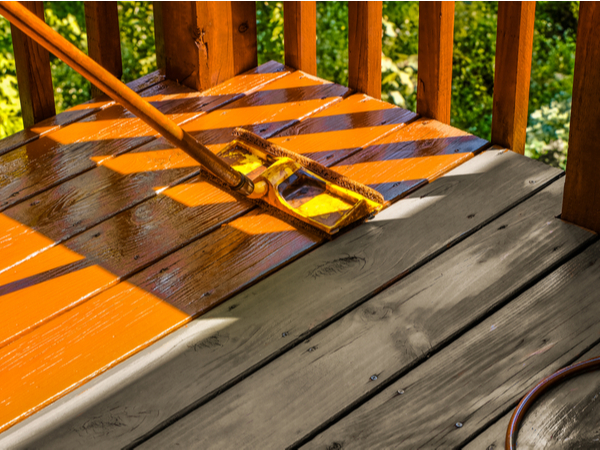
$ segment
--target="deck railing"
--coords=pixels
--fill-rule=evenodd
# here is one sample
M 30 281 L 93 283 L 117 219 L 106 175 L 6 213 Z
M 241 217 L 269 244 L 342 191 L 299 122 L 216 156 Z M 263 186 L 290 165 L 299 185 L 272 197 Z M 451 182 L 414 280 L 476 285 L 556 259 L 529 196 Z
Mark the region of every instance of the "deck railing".
M 167 77 L 197 90 L 204 90 L 257 66 L 256 6 L 254 2 L 154 2 L 155 29 L 158 67 L 164 69 Z M 595 134 L 600 128 L 600 4 L 596 2 L 581 2 L 575 66 L 568 163 L 563 205 L 562 218 L 600 233 L 600 151 Z M 498 2 L 498 15 L 491 142 L 524 154 L 526 133 L 535 13 L 535 2 Z M 420 2 L 417 113 L 446 123 L 450 122 L 454 12 L 454 2 Z M 377 98 L 381 97 L 382 1 L 349 3 L 349 87 Z M 48 52 L 13 27 L 12 32 L 24 125 L 29 127 L 55 114 L 54 102 Z M 284 6 L 284 44 L 286 65 L 316 75 L 316 1 L 302 2 L 285 1 Z M 85 2 L 85 10 L 89 55 L 119 78 L 122 72 L 117 2 Z M 43 1 L 22 2 L 43 19 Z

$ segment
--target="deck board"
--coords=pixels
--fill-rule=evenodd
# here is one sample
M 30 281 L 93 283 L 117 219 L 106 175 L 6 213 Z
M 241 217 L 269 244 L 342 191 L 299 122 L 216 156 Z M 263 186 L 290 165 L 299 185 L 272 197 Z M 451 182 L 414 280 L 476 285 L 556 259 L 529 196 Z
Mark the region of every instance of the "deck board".
M 103 399 L 98 405 L 85 405 L 88 413 L 71 416 L 55 436 L 63 446 L 68 438 L 76 446 L 101 445 L 106 442 L 106 433 L 96 431 L 83 432 L 91 421 L 102 425 L 116 422 L 128 424 L 109 434 L 115 439 L 115 446 L 126 445 L 177 413 L 252 372 L 292 346 L 301 342 L 350 308 L 374 295 L 448 247 L 461 240 L 557 178 L 562 172 L 509 152 L 494 151 L 481 154 L 425 188 L 415 195 L 390 207 L 380 219 L 357 228 L 307 255 L 188 325 L 192 334 L 175 348 L 159 343 L 169 348 L 168 357 L 151 372 L 138 375 L 140 382 L 130 389 L 136 374 L 127 375 L 127 388 L 122 389 L 117 385 L 95 395 Z M 365 250 L 354 259 L 352 245 L 359 238 L 363 240 Z M 324 296 L 309 296 L 298 302 L 298 292 L 324 292 Z M 192 266 L 186 273 L 178 272 L 176 276 L 186 280 L 197 273 Z M 149 411 L 142 424 L 130 417 L 142 411 Z M 144 271 L 166 277 L 159 264 Z M 340 282 L 349 279 L 356 280 L 352 285 Z M 431 234 L 423 233 L 423 229 L 436 230 Z M 311 273 L 330 275 L 312 277 Z M 48 436 L 43 436 L 44 442 L 50 442 Z M 185 328 L 176 333 L 187 333 Z M 197 290 L 197 296 L 206 291 Z
M 478 322 L 485 314 L 510 300 L 515 294 L 595 238 L 593 234 L 554 218 L 561 212 L 564 177 L 476 233 L 297 346 L 231 389 L 180 420 L 146 443 L 142 448 L 165 448 L 171 446 L 211 448 L 259 448 L 289 448 L 361 400 L 376 393 L 380 386 L 427 359 L 428 354 Z M 302 300 L 307 292 L 318 298 L 327 296 L 326 290 L 298 288 L 297 302 Z M 381 270 L 380 263 L 362 260 L 367 277 Z M 359 238 L 352 241 L 352 255 L 361 255 L 367 246 Z M 507 241 L 514 242 L 510 250 L 499 251 Z M 346 277 L 344 284 L 353 286 L 355 277 Z M 342 296 L 348 288 L 340 286 L 337 290 Z M 312 267 L 304 265 L 304 273 L 311 273 Z M 362 448 L 370 448 L 370 442 L 364 442 Z M 351 251 L 339 251 L 340 257 Z M 439 214 L 440 220 L 448 219 Z
M 118 105 L 113 105 L 82 120 L 48 134 L 26 145 L 0 156 L 0 167 L 2 179 L 0 194 L 3 201 L 0 205 L 1 210 L 19 202 L 26 200 L 39 193 L 96 166 L 101 161 L 130 150 L 154 139 L 155 133 L 151 128 Z M 201 113 L 200 106 L 204 102 L 189 89 L 170 81 L 164 81 L 141 92 L 141 95 L 149 100 L 161 111 L 178 123 L 190 118 L 190 111 L 198 110 L 197 115 Z
M 393 445 L 399 448 L 417 448 L 423 446 L 447 448 L 459 447 L 476 435 L 513 405 L 539 380 L 579 358 L 599 341 L 600 305 L 597 300 L 597 293 L 600 286 L 600 243 L 596 243 L 574 258 L 411 372 L 404 376 L 309 443 L 305 448 L 325 448 L 335 442 L 343 443 L 343 448 L 375 448 Z M 404 396 L 396 394 L 399 389 L 405 390 Z M 464 424 L 461 428 L 454 427 L 456 423 Z
M 61 128 L 83 119 L 108 107 L 114 105 L 114 101 L 105 96 L 94 98 L 84 103 L 70 108 L 63 112 L 42 121 L 29 128 L 20 131 L 0 140 L 0 156 L 8 152 L 31 142 L 46 134 L 57 130 Z M 165 80 L 164 70 L 157 70 L 143 77 L 127 83 L 127 86 L 137 92 L 141 91 Z

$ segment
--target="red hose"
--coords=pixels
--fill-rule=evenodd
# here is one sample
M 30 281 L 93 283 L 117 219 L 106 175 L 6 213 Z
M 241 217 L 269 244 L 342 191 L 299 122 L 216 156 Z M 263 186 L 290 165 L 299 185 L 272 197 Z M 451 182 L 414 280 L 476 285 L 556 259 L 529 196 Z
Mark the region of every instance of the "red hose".
M 547 377 L 530 390 L 521 401 L 515 410 L 512 416 L 506 433 L 505 450 L 516 450 L 516 436 L 518 432 L 518 428 L 527 411 L 539 396 L 558 383 L 572 376 L 600 368 L 600 356 L 572 365 L 562 369 Z

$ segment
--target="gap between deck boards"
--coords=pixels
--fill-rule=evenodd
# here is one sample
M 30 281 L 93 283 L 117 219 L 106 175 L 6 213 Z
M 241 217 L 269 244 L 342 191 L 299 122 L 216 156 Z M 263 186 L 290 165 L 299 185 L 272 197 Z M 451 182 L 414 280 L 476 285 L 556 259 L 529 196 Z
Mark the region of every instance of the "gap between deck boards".
M 437 244 L 434 242 L 428 242 L 427 239 L 421 241 L 422 250 L 420 250 L 419 255 L 412 255 L 413 263 L 404 262 L 408 264 L 403 270 L 399 267 L 393 269 L 395 274 L 390 282 L 374 281 L 379 287 L 371 288 L 371 293 L 357 303 L 356 300 L 346 299 L 354 307 L 359 303 L 368 298 L 396 280 L 425 262 L 430 260 L 433 256 L 441 253 L 447 248 L 455 243 L 460 241 L 492 220 L 496 217 L 532 195 L 544 186 L 556 178 L 557 175 L 552 175 L 554 169 L 545 168 L 543 165 L 529 161 L 512 153 L 494 152 L 489 152 L 488 154 L 484 153 L 468 163 L 460 167 L 446 177 L 442 177 L 436 184 L 432 184 L 423 191 L 418 192 L 423 196 L 415 196 L 415 202 L 419 204 L 423 203 L 428 208 L 435 207 L 435 203 L 429 205 L 430 201 L 427 197 L 427 192 L 434 190 L 431 194 L 438 192 L 440 194 L 444 191 L 452 192 L 454 197 L 454 203 L 451 202 L 446 205 L 448 209 L 452 210 L 452 214 L 456 214 L 457 221 L 455 231 L 449 230 L 434 238 L 442 240 Z M 455 192 L 458 187 L 464 185 L 463 190 L 472 184 L 462 179 L 466 174 L 461 172 L 461 168 L 466 171 L 466 166 L 474 164 L 481 163 L 485 168 L 484 160 L 487 164 L 487 170 L 494 166 L 499 166 L 504 168 L 498 173 L 492 171 L 485 173 L 486 177 L 475 170 L 475 173 L 469 175 L 481 180 L 485 185 L 484 193 L 494 199 L 495 206 L 488 204 L 491 200 L 486 198 L 486 204 L 480 206 L 484 209 L 475 213 L 475 221 L 470 211 L 466 211 L 472 208 L 469 204 L 468 198 L 461 198 L 465 203 L 461 204 L 460 199 L 462 196 Z M 248 355 L 245 356 L 246 360 L 241 367 L 221 368 L 220 373 L 221 378 L 217 382 L 221 384 L 221 388 L 215 385 L 213 388 L 207 387 L 204 396 L 209 395 L 212 389 L 220 391 L 225 387 L 229 387 L 223 377 L 232 381 L 229 383 L 234 383 L 250 373 L 260 366 L 264 365 L 263 362 L 268 362 L 278 356 L 283 351 L 289 348 L 290 344 L 284 344 L 278 339 L 269 343 L 269 347 L 284 345 L 279 351 L 267 350 L 272 354 L 265 360 L 264 358 L 256 360 L 256 356 Z M 333 242 L 308 255 L 297 263 L 291 265 L 264 281 L 263 283 L 267 283 L 284 273 L 288 272 L 300 263 L 306 260 L 312 260 L 316 257 L 318 258 L 319 252 L 324 249 L 329 248 L 337 242 L 348 241 L 354 235 L 361 229 L 369 228 L 368 224 L 353 231 Z M 326 313 L 325 317 L 330 317 L 319 325 L 311 325 L 312 330 L 302 331 L 303 324 L 299 330 L 295 329 L 290 329 L 290 337 L 297 336 L 305 337 L 313 334 L 342 315 L 347 311 L 347 307 L 341 309 L 339 313 Z M 229 311 L 236 311 L 233 314 L 241 313 L 249 307 L 259 299 L 252 298 L 252 291 L 255 291 L 260 284 L 250 289 L 239 295 L 247 300 L 238 304 L 235 300 L 236 309 Z M 417 236 L 408 236 L 404 235 L 399 243 L 393 245 L 398 245 L 405 250 L 416 244 L 412 241 Z M 414 210 L 419 211 L 418 205 L 404 209 L 399 205 L 405 205 L 401 202 L 388 210 L 388 214 L 394 215 L 392 211 L 398 209 L 408 211 Z M 282 327 L 289 319 L 288 315 L 292 315 L 296 305 L 279 320 Z M 429 219 L 433 223 L 439 220 L 434 211 L 430 210 L 428 215 Z M 325 305 L 320 306 L 313 304 L 313 307 L 317 306 L 317 311 L 310 313 L 317 315 L 313 317 L 320 317 L 325 311 L 319 312 Z M 485 198 L 481 192 L 472 192 L 473 200 L 477 198 Z M 218 308 L 218 311 L 227 315 L 227 311 L 222 308 Z M 524 186 L 515 187 L 515 183 L 520 183 L 525 181 Z M 378 228 L 376 222 L 370 224 L 370 228 Z M 297 337 L 294 341 L 294 346 L 301 342 Z M 394 235 L 398 235 L 398 231 L 388 230 Z M 385 248 L 385 252 L 390 252 L 394 253 L 394 250 Z M 206 380 L 214 384 L 215 380 L 209 376 L 210 380 Z M 311 305 L 302 305 L 302 308 L 310 308 Z M 529 180 L 534 181 L 533 184 L 524 180 Z M 371 232 L 371 237 L 366 239 L 371 239 L 374 237 Z M 464 213 L 464 218 L 458 219 Z M 245 332 L 240 329 L 241 335 Z M 207 319 L 211 317 L 210 312 Z M 282 309 L 285 306 L 279 305 Z M 232 375 L 225 375 L 229 372 Z M 507 168 L 505 163 L 509 163 Z M 446 180 L 445 185 L 442 180 Z M 386 218 L 382 216 L 382 221 Z M 466 228 L 461 230 L 461 226 Z M 383 251 L 380 247 L 379 252 Z M 420 230 L 414 230 L 415 233 Z M 196 373 L 194 380 L 198 375 Z M 368 232 L 366 236 L 370 236 Z M 201 399 L 202 394 L 199 394 Z M 503 192 L 496 192 L 500 190 Z

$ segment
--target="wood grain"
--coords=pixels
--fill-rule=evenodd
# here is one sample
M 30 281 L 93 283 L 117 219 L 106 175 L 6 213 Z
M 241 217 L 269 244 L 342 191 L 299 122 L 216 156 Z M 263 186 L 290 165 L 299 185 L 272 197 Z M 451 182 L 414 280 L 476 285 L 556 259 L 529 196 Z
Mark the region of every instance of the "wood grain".
M 504 415 L 492 425 L 487 428 L 472 441 L 463 448 L 465 450 L 478 450 L 482 449 L 491 450 L 500 450 L 504 448 L 506 435 L 510 419 L 514 410 L 513 408 L 509 413 Z M 576 360 L 578 362 L 587 360 L 600 355 L 600 345 L 597 345 L 581 357 Z M 574 390 L 579 391 L 583 388 L 588 387 L 583 385 L 580 381 L 576 381 L 572 384 L 576 384 Z M 588 446 L 581 446 L 581 448 L 594 448 L 593 444 L 587 442 Z M 527 429 L 524 424 L 520 429 L 527 434 Z M 568 390 L 568 388 L 560 387 L 560 391 Z
M 563 182 L 555 183 L 424 266 L 344 316 L 223 394 L 169 427 L 146 444 L 147 449 L 179 444 L 183 448 L 252 448 L 268 442 L 270 448 L 288 448 L 359 400 L 375 393 L 378 386 L 426 359 L 426 355 L 477 323 L 485 314 L 507 301 L 517 292 L 576 249 L 594 238 L 593 234 L 554 219 L 560 209 Z M 364 259 L 365 247 L 359 238 L 337 256 L 342 259 L 351 252 L 357 263 L 341 277 L 340 284 L 359 283 L 381 269 L 380 264 Z M 319 298 L 328 294 L 316 289 L 299 289 L 298 302 L 305 291 Z M 313 268 L 309 266 L 303 272 L 310 273 Z M 362 448 L 370 448 L 368 441 Z M 522 270 L 531 267 L 533 272 Z
M 236 75 L 235 74 L 231 1 L 217 2 L 199 1 L 201 2 L 187 2 L 165 3 L 162 7 L 163 26 L 165 38 L 166 70 L 166 77 L 177 81 L 193 89 L 200 91 L 208 89 Z
M 419 41 L 418 64 L 417 114 L 434 119 L 446 124 L 450 124 L 452 77 L 452 63 L 454 20 L 454 1 L 449 1 L 419 2 Z
M 599 101 L 600 97 L 600 68 L 597 63 L 600 53 L 598 42 L 600 38 L 600 5 L 595 2 L 582 4 L 578 29 L 578 43 L 576 51 L 573 93 L 573 101 L 569 141 L 569 151 L 564 202 L 562 215 L 564 219 L 600 233 L 600 185 L 598 179 L 598 170 L 600 166 L 600 155 L 598 151 L 595 136 L 600 115 Z
M 498 24 L 496 44 L 495 74 L 492 122 L 492 142 L 510 149 L 524 155 L 528 114 L 529 91 L 535 16 L 535 1 L 515 2 L 501 2 L 498 7 Z
M 54 93 L 49 60 L 49 53 L 42 47 L 11 24 L 11 32 L 16 69 L 23 124 L 25 128 L 31 127 L 35 124 L 55 115 Z M 23 1 L 22 4 L 44 21 L 44 7 L 42 1 Z
M 231 2 L 233 45 L 234 76 L 252 69 L 258 65 L 257 45 L 256 12 L 256 6 L 255 2 L 236 1 Z
M 313 75 L 317 75 L 316 43 L 317 39 L 316 22 L 316 1 L 284 1 L 284 32 L 285 64 Z
M 0 234 L 13 236 L 12 240 L 3 240 L 0 244 L 4 257 L 0 265 L 1 271 L 39 251 L 57 244 L 136 204 L 156 195 L 159 191 L 188 179 L 199 172 L 198 164 L 180 150 L 174 150 L 161 137 L 128 153 L 118 155 L 101 161 L 95 168 L 37 194 L 27 201 L 17 204 L 2 213 L 6 223 L 0 227 Z M 241 97 L 286 74 L 281 64 L 267 64 L 236 78 L 240 79 L 228 82 L 226 87 L 220 86 L 213 89 L 218 91 L 218 96 L 212 91 L 202 94 L 194 94 L 201 98 L 221 97 L 225 101 L 232 97 Z
M 148 370 L 127 375 L 128 385 L 136 387 L 121 390 L 122 383 L 110 384 L 112 373 L 108 372 L 102 382 L 112 386 L 105 390 L 86 390 L 94 399 L 84 402 L 87 413 L 73 415 L 67 401 L 60 415 L 41 412 L 44 421 L 51 420 L 57 430 L 55 437 L 63 448 L 68 448 L 65 439 L 75 448 L 85 441 L 88 446 L 106 446 L 108 437 L 121 447 L 143 435 L 182 409 L 199 402 L 225 386 L 248 375 L 290 346 L 301 342 L 348 309 L 390 285 L 449 246 L 460 240 L 527 197 L 558 176 L 559 171 L 509 152 L 485 152 L 423 189 L 416 195 L 391 207 L 376 220 L 357 228 L 311 253 L 209 312 L 171 336 L 179 343 L 174 348 L 169 339 L 158 345 L 168 351 L 168 365 L 149 352 L 146 361 L 154 361 Z M 288 262 L 291 250 L 304 238 L 296 232 L 274 228 L 275 221 L 270 221 L 271 233 L 295 237 L 262 250 L 261 242 L 274 242 L 271 235 L 255 235 L 250 239 L 234 241 L 219 254 L 205 247 L 208 241 L 201 239 L 145 270 L 129 282 L 146 290 L 156 288 L 154 295 L 184 299 L 183 290 L 195 293 L 188 297 L 187 308 L 195 307 L 224 291 L 217 277 L 212 284 L 205 281 L 199 267 L 218 273 L 215 265 L 208 267 L 196 258 L 208 261 L 210 251 L 222 267 L 228 267 L 225 254 L 233 251 L 232 262 L 245 254 L 254 256 L 243 273 L 239 261 L 234 269 L 241 288 L 252 281 L 252 264 L 261 265 L 253 271 L 266 270 L 262 258 Z M 240 237 L 244 226 L 247 232 L 252 223 L 232 222 L 219 233 Z M 52 441 L 46 430 L 37 435 L 26 426 L 20 439 Z M 323 292 L 322 296 L 305 296 L 299 303 L 298 292 Z M 364 250 L 357 254 L 351 248 L 358 238 L 364 245 Z M 92 422 L 101 425 L 89 433 L 85 431 Z M 109 423 L 126 423 L 124 427 L 112 428 Z M 122 348 L 115 348 L 115 357 L 121 356 Z M 130 341 L 128 345 L 146 345 L 138 341 Z M 134 417 L 144 417 L 143 425 Z M 185 282 L 176 284 L 176 278 Z M 70 399 L 82 398 L 77 394 Z
M 382 1 L 353 1 L 348 3 L 348 10 L 349 60 L 348 66 L 349 76 L 349 87 L 378 99 L 381 98 L 381 64 L 382 42 Z
M 43 135 L 59 129 L 84 118 L 114 104 L 114 101 L 105 96 L 101 96 L 90 100 L 86 102 L 68 109 L 57 115 L 44 120 L 30 128 L 26 128 L 5 138 L 0 141 L 0 155 L 7 153 L 38 138 Z M 137 92 L 164 81 L 164 70 L 157 70 L 145 76 L 126 84 L 127 86 Z
M 88 50 L 88 55 L 115 76 L 120 79 L 122 75 L 122 64 L 118 12 L 117 3 L 112 1 L 105 2 L 99 1 L 86 1 L 84 3 Z M 92 96 L 95 97 L 104 94 L 101 90 L 92 84 L 91 89 Z
M 442 351 L 433 356 L 309 443 L 305 448 L 324 448 L 334 442 L 343 442 L 343 448 L 373 448 L 389 446 L 392 442 L 399 448 L 417 448 L 421 446 L 453 448 L 463 445 L 517 402 L 537 381 L 574 361 L 590 348 L 598 343 L 600 308 L 598 303 L 600 244 L 594 244 L 458 339 Z M 399 389 L 406 391 L 404 395 L 396 394 Z M 455 423 L 463 424 L 459 429 Z

